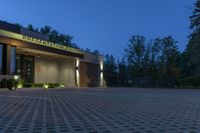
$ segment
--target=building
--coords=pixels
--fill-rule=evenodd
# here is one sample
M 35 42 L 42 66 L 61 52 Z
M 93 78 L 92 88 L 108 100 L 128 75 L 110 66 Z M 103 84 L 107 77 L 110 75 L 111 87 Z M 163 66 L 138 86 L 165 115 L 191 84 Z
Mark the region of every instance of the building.
M 103 72 L 102 74 L 103 67 L 103 63 L 102 56 L 88 52 L 66 46 L 59 44 L 49 42 L 49 37 L 35 32 L 30 31 L 12 24 L 7 23 L 0 21 L 0 80 L 4 78 L 11 78 L 15 76 L 15 75 L 19 75 L 25 82 L 30 83 L 62 83 L 66 86 L 75 87 L 86 87 L 95 86 L 93 87 L 103 86 Z

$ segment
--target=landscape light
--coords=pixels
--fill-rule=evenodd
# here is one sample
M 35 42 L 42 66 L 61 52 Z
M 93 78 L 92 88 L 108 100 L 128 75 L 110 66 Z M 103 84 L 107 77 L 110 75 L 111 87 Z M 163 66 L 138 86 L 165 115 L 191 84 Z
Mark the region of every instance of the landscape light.
M 60 84 L 59 87 L 62 88 L 66 86 L 64 84 Z
M 17 86 L 17 88 L 22 88 L 23 86 L 23 84 L 22 83 L 18 83 Z
M 49 85 L 47 84 L 43 84 L 43 88 L 47 89 L 48 87 L 49 89 Z

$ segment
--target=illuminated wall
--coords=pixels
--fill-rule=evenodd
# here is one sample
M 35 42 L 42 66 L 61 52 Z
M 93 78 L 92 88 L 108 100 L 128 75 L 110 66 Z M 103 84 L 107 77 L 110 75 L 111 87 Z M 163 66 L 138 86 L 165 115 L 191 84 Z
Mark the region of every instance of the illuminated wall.
M 62 59 L 62 60 L 50 58 L 48 57 L 35 57 L 35 83 L 62 83 L 66 85 L 67 86 L 74 87 L 75 85 L 75 73 L 74 60 L 72 59 Z

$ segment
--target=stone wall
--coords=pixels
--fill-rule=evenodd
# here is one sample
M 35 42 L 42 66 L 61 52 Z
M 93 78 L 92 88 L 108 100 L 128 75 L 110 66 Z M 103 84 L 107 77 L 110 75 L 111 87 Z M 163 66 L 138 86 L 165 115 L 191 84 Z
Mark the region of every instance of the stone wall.
M 68 86 L 74 87 L 75 85 L 75 64 L 73 59 L 54 59 L 46 57 L 35 57 L 35 79 L 35 83 L 62 83 Z

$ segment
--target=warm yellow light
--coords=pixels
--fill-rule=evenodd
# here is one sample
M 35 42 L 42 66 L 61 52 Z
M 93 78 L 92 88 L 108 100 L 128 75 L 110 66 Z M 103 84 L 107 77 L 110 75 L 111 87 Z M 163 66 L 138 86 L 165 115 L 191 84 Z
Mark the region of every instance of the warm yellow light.
M 17 80 L 19 79 L 19 75 L 14 75 L 14 79 Z
M 79 59 L 76 59 L 76 67 L 79 67 L 80 61 Z
M 80 79 L 79 70 L 76 70 L 76 77 L 77 87 L 81 86 L 80 85 Z
M 47 84 L 43 84 L 43 86 L 45 89 L 49 88 L 49 85 Z
M 100 75 L 100 86 L 103 87 L 104 86 L 103 82 L 104 82 L 103 76 L 103 72 L 101 72 Z
M 19 83 L 18 85 L 17 83 L 17 88 L 22 88 L 23 86 L 23 84 Z
M 100 69 L 102 72 L 103 68 L 103 61 L 100 61 Z
M 66 86 L 64 84 L 60 84 L 59 87 L 62 88 Z

